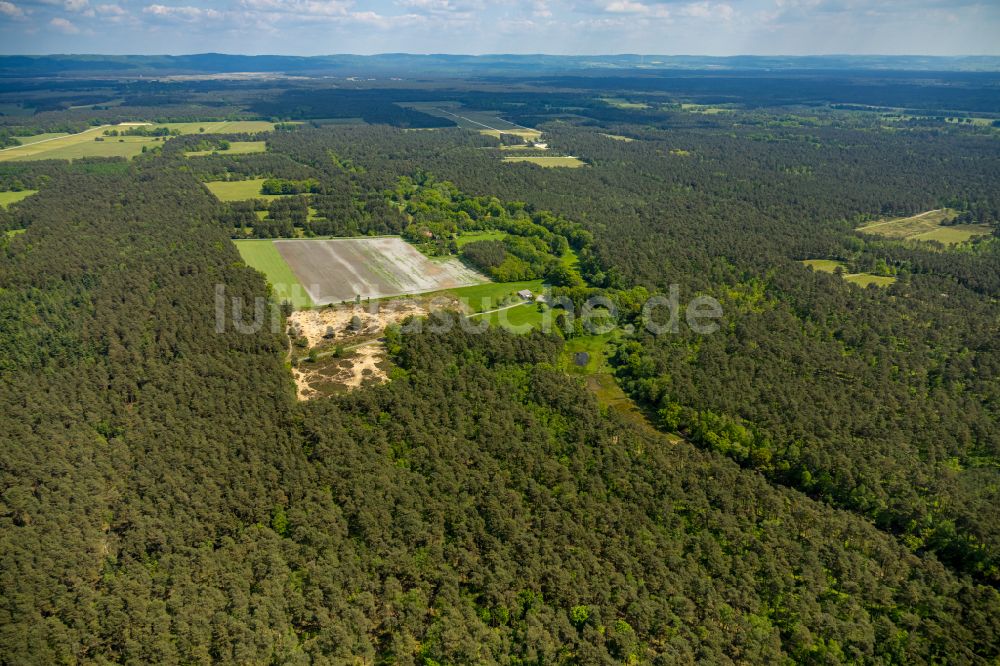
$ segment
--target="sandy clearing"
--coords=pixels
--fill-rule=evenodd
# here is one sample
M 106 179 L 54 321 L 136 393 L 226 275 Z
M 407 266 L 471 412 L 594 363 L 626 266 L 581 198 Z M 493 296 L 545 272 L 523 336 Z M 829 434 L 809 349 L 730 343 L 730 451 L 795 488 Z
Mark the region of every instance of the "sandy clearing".
M 288 317 L 287 322 L 292 337 L 305 337 L 309 348 L 321 348 L 319 360 L 315 363 L 301 361 L 291 369 L 297 389 L 297 397 L 301 402 L 322 395 L 317 388 L 323 385 L 339 385 L 349 391 L 368 383 L 388 381 L 388 377 L 382 366 L 388 357 L 385 347 L 379 338 L 388 326 L 401 323 L 410 316 L 425 316 L 434 311 L 464 309 L 458 299 L 448 296 L 436 295 L 432 297 L 406 298 L 372 302 L 366 305 L 347 305 L 295 311 Z M 343 344 L 348 356 L 334 360 L 331 355 L 334 349 Z M 356 315 L 361 325 L 356 329 L 351 328 L 351 321 Z
M 310 348 L 325 343 L 333 343 L 349 339 L 360 339 L 380 336 L 387 326 L 400 323 L 409 316 L 425 316 L 433 309 L 458 308 L 458 303 L 455 299 L 441 298 L 432 302 L 413 299 L 399 299 L 373 302 L 365 305 L 361 304 L 294 311 L 288 318 L 288 324 L 297 335 L 305 337 Z M 357 330 L 351 330 L 350 325 L 354 315 L 359 318 L 361 327 Z

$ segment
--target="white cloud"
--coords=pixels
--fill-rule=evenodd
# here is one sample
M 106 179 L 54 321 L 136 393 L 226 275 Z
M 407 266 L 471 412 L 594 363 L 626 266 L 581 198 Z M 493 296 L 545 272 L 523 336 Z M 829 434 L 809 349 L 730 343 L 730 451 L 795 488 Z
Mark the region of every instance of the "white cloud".
M 631 0 L 613 0 L 604 7 L 605 11 L 612 13 L 646 13 L 649 9 L 645 4 Z
M 61 17 L 55 17 L 49 22 L 49 26 L 54 29 L 65 34 L 78 34 L 80 31 L 78 27 L 70 21 Z
M 216 10 L 190 6 L 168 6 L 155 4 L 144 7 L 143 12 L 156 17 L 191 22 L 207 19 L 213 20 L 222 18 L 223 14 Z
M 102 4 L 95 7 L 97 13 L 106 16 L 123 16 L 127 13 L 121 6 L 114 4 Z
M 5 0 L 0 0 L 0 16 L 16 19 L 24 18 L 25 13 L 21 8 L 14 4 Z
M 548 4 L 547 0 L 534 0 L 532 14 L 537 18 L 551 18 L 553 14 Z
M 286 16 L 347 16 L 353 3 L 348 0 L 242 0 L 242 7 L 254 11 L 280 14 Z
M 64 6 L 67 11 L 76 12 L 80 12 L 86 9 L 89 3 L 88 0 L 65 0 Z
M 734 17 L 735 12 L 731 6 L 727 4 L 721 3 L 714 4 L 707 1 L 702 1 L 689 4 L 679 8 L 678 15 L 694 18 L 728 21 Z

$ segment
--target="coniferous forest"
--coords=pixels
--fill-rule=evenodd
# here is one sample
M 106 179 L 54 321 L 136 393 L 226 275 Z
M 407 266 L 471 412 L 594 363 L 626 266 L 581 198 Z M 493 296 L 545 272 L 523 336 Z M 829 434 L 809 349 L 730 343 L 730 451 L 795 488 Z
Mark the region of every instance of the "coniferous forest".
M 941 85 L 902 77 L 878 91 L 844 74 L 820 99 L 811 79 L 641 78 L 617 84 L 598 76 L 332 87 L 321 81 L 167 83 L 78 79 L 47 87 L 23 71 L 0 96 L 31 111 L 0 116 L 0 137 L 17 138 L 122 122 L 209 123 L 206 132 L 151 138 L 148 151 L 128 157 L 0 160 L 0 192 L 38 192 L 0 209 L 0 664 L 687 664 L 990 664 L 1000 656 L 1000 129 L 947 119 L 1000 113 L 995 77 L 941 74 Z M 287 327 L 218 325 L 217 296 L 281 306 L 264 276 L 244 263 L 233 239 L 400 236 L 433 258 L 462 260 L 500 282 L 543 280 L 568 304 L 599 296 L 617 312 L 619 330 L 603 346 L 603 363 L 635 411 L 623 413 L 564 363 L 567 348 L 591 339 L 573 326 L 517 334 L 493 325 L 480 334 L 457 324 L 459 312 L 437 311 L 418 329 L 391 327 L 384 333 L 392 380 L 330 397 L 297 401 Z M 685 302 L 704 294 L 722 305 L 717 332 L 654 334 L 643 326 L 643 303 L 674 285 Z M 858 232 L 862 226 L 942 208 L 983 233 L 955 245 Z M 542 132 L 546 148 L 514 144 L 432 113 L 441 99 Z M 260 193 L 223 202 L 204 184 L 262 179 Z M 520 154 L 576 156 L 584 165 L 571 170 L 503 160 Z M 274 122 L 270 131 L 212 132 L 210 122 Z M 125 101 L 105 108 L 82 109 L 110 88 Z M 805 266 L 810 259 L 839 262 L 832 273 Z M 260 143 L 261 151 L 242 154 L 221 147 Z M 859 275 L 886 279 L 866 286 L 845 278 Z

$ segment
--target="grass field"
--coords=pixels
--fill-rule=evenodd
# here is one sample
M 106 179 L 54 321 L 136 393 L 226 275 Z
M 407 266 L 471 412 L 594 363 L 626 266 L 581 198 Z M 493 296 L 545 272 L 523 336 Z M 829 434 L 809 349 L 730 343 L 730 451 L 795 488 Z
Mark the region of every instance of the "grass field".
M 27 230 L 23 229 L 16 229 L 14 230 L 9 230 L 5 232 L 6 236 L 11 238 L 20 234 L 22 234 Z
M 0 207 L 5 208 L 12 204 L 22 200 L 38 192 L 35 190 L 21 190 L 23 191 L 11 192 L 0 192 Z
M 203 184 L 221 201 L 239 201 L 257 199 L 272 200 L 286 195 L 265 195 L 260 193 L 262 186 L 266 179 L 261 178 L 252 180 L 230 181 L 210 181 Z
M 650 108 L 649 104 L 633 102 L 618 98 L 601 98 L 601 101 L 610 106 L 620 109 L 641 110 Z
M 818 271 L 830 273 L 834 273 L 837 267 L 841 268 L 846 273 L 848 269 L 844 263 L 836 260 L 824 259 L 810 259 L 808 260 L 803 260 L 801 263 Z
M 503 158 L 504 162 L 512 163 L 519 162 L 529 162 L 545 168 L 577 168 L 587 166 L 584 162 L 575 157 L 567 156 L 508 156 Z
M 957 224 L 959 225 L 944 226 L 934 230 L 911 237 L 910 240 L 927 241 L 936 241 L 946 245 L 953 245 L 965 242 L 977 237 L 992 235 L 992 226 L 985 224 Z
M 598 335 L 591 335 L 572 338 L 566 341 L 560 361 L 562 369 L 572 374 L 586 375 L 611 372 L 611 367 L 608 363 L 607 356 L 608 344 L 619 337 L 617 330 L 609 333 Z M 586 353 L 589 357 L 588 363 L 582 366 L 575 362 L 576 353 Z
M 463 129 L 473 129 L 490 136 L 499 137 L 501 133 L 517 135 L 533 141 L 540 137 L 542 133 L 535 129 L 522 126 L 502 119 L 493 111 L 480 111 L 466 108 L 455 102 L 410 102 L 399 105 L 431 115 L 450 119 Z
M 215 150 L 193 151 L 185 152 L 185 156 L 189 157 L 204 156 L 216 154 L 224 155 L 243 154 L 262 153 L 266 151 L 266 141 L 235 141 L 230 143 L 230 148 L 227 150 Z
M 545 313 L 539 311 L 539 304 L 532 302 L 526 302 L 512 307 L 504 308 L 476 318 L 480 321 L 484 319 L 489 322 L 490 326 L 498 326 L 519 333 L 526 333 L 533 328 L 539 327 L 542 323 Z
M 896 278 L 891 276 L 879 276 L 868 273 L 848 273 L 848 268 L 844 263 L 836 260 L 822 259 L 811 259 L 800 262 L 804 265 L 813 268 L 814 270 L 833 274 L 839 266 L 841 269 L 843 278 L 847 281 L 862 287 L 866 287 L 871 284 L 881 287 L 886 287 L 896 282 Z
M 542 293 L 543 281 L 539 280 L 501 283 L 491 282 L 447 290 L 447 293 L 453 295 L 468 306 L 471 312 L 477 313 L 498 308 L 507 298 L 516 298 L 516 292 L 526 289 L 532 291 L 535 295 Z
M 866 287 L 873 284 L 880 287 L 886 287 L 896 282 L 896 278 L 892 276 L 879 276 L 867 273 L 859 273 L 855 274 L 845 274 L 844 279 L 852 283 L 862 287 Z
M 79 134 L 59 135 L 45 139 L 40 139 L 26 145 L 0 150 L 0 161 L 19 161 L 49 159 L 69 159 L 86 156 L 86 149 L 97 151 L 110 149 L 104 145 L 109 142 L 95 142 L 94 138 L 99 137 L 108 126 L 93 127 Z M 140 146 L 137 152 L 142 151 Z
M 965 242 L 977 236 L 989 235 L 993 232 L 989 225 L 981 224 L 944 225 L 958 216 L 958 212 L 951 209 L 937 209 L 909 217 L 883 220 L 858 228 L 858 232 L 897 240 L 937 241 L 947 245 L 952 245 Z
M 166 127 L 172 130 L 176 130 L 183 134 L 227 134 L 246 133 L 269 132 L 274 130 L 274 123 L 263 121 L 243 121 L 215 121 L 154 124 L 153 127 Z
M 24 161 L 50 159 L 76 159 L 86 157 L 122 157 L 130 159 L 141 153 L 143 146 L 160 144 L 156 137 L 135 136 L 105 137 L 103 141 L 95 141 L 95 137 L 101 137 L 106 129 L 114 128 L 123 129 L 129 127 L 102 125 L 77 134 L 56 134 L 38 135 L 21 139 L 22 145 L 0 151 L 0 161 Z M 235 133 L 273 131 L 274 123 L 262 121 L 217 121 L 213 122 L 142 124 L 147 127 L 166 127 L 185 134 L 210 133 Z M 260 152 L 255 149 L 244 152 Z
M 689 103 L 681 104 L 681 109 L 688 112 L 712 115 L 728 112 L 727 108 L 710 105 L 706 105 Z
M 315 304 L 270 239 L 262 240 L 242 240 L 234 241 L 239 252 L 245 263 L 264 274 L 276 297 L 280 301 L 288 300 L 297 309 L 311 307 Z
M 56 132 L 58 133 L 47 133 L 39 134 L 28 137 L 16 137 L 19 142 L 23 145 L 28 145 L 64 136 L 66 136 L 66 133 Z
M 617 141 L 628 142 L 632 142 L 636 140 L 630 137 L 619 135 L 615 135 L 611 134 L 601 133 L 601 135 L 607 138 L 612 139 Z
M 460 248 L 469 243 L 477 241 L 496 240 L 502 240 L 507 236 L 507 232 L 496 230 L 484 231 L 466 232 L 459 235 L 456 239 L 456 245 Z

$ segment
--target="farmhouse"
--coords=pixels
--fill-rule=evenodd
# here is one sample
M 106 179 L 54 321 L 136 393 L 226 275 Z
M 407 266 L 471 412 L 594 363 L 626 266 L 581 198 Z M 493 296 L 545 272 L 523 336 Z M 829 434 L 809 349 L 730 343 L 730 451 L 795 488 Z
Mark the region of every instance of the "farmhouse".
M 517 295 L 521 298 L 527 301 L 533 300 L 534 295 L 529 289 L 524 289 L 517 292 Z

